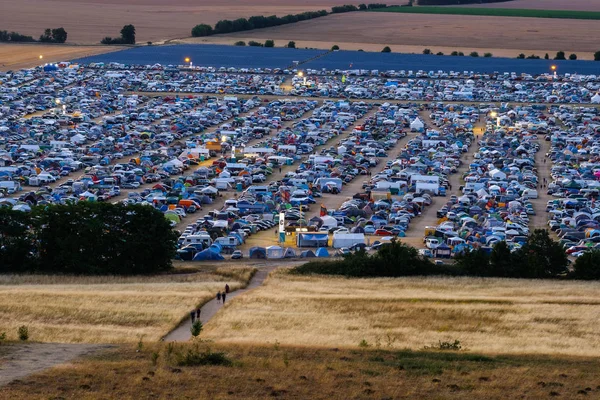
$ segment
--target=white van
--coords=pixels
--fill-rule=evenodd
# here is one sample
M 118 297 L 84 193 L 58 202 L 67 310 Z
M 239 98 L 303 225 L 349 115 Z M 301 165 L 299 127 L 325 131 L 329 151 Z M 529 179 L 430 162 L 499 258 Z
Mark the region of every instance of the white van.
M 522 197 L 530 199 L 537 199 L 538 197 L 538 193 L 536 189 L 525 189 L 522 194 Z

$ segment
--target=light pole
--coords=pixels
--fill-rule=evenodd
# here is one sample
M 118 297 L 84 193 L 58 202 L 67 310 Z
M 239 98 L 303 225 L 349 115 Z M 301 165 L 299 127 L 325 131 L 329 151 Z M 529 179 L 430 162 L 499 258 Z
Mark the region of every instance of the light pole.
M 303 71 L 299 71 L 297 75 L 299 77 L 303 78 L 303 85 L 306 86 L 306 75 L 305 77 Z
M 554 78 L 558 77 L 557 76 L 557 69 L 556 65 L 552 65 L 550 68 L 553 73 Z
M 60 108 L 61 100 L 57 98 L 56 100 L 55 98 L 56 109 L 59 109 Z M 57 110 L 56 112 L 55 110 L 55 114 L 58 114 Z
M 496 127 L 499 128 L 500 126 L 500 117 L 499 117 L 497 112 L 493 111 L 491 113 L 491 117 L 494 118 L 496 118 Z
M 187 63 L 189 63 L 189 67 L 192 68 L 193 64 L 190 58 L 188 57 L 187 57 L 183 60 Z

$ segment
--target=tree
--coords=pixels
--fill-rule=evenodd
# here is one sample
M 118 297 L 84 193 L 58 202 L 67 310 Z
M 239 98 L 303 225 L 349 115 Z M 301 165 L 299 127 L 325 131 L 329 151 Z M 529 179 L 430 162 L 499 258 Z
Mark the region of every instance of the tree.
M 600 61 L 600 51 L 598 51 L 594 53 L 594 61 Z
M 517 57 L 517 59 L 525 59 L 526 56 L 524 55 L 526 54 L 520 53 Z
M 259 42 L 253 41 L 249 41 L 248 44 L 248 46 L 255 47 L 263 47 L 263 44 Z
M 232 31 L 235 32 L 249 30 L 253 29 L 253 27 L 246 18 L 240 18 L 233 21 L 232 22 Z
M 360 9 L 358 10 L 367 10 L 367 8 L 366 4 L 359 4 L 358 8 Z
M 381 52 L 384 53 L 391 53 L 391 48 L 389 46 L 385 46 L 382 50 Z
M 233 44 L 236 46 L 246 46 L 246 43 L 243 41 L 238 41 Z
M 569 55 L 569 60 L 577 60 L 577 55 L 573 53 Z
M 490 267 L 490 258 L 489 254 L 480 248 L 469 252 L 464 252 L 455 257 L 455 266 L 463 270 L 467 275 L 476 276 L 493 276 Z
M 331 49 L 333 51 L 338 50 L 341 48 L 337 45 L 333 45 Z
M 124 44 L 135 44 L 136 42 L 135 35 L 136 37 L 136 31 L 134 26 L 130 24 L 124 26 L 121 31 L 121 40 L 122 38 Z
M 204 24 L 199 24 L 194 27 L 191 32 L 193 37 L 201 37 L 208 36 L 213 34 L 213 29 L 210 25 Z
M 474 51 L 469 54 L 471 57 L 479 57 L 479 56 L 478 52 Z
M 51 29 L 47 28 L 44 32 L 40 37 L 39 41 L 42 42 L 51 42 L 53 41 L 52 37 L 52 33 Z
M 445 54 L 442 52 L 437 52 L 436 55 L 438 56 L 442 56 Z
M 504 241 L 500 241 L 495 244 L 490 255 L 490 268 L 492 276 L 503 277 L 515 277 L 518 275 L 516 269 L 517 263 L 506 242 Z
M 431 50 L 427 48 L 425 49 L 424 49 L 422 53 L 425 55 L 427 55 L 431 54 Z
M 456 51 L 452 51 L 451 54 L 451 56 L 458 56 L 458 52 Z
M 275 43 L 274 40 L 266 40 L 264 44 L 264 47 L 271 48 L 275 47 Z
M 458 52 L 458 56 L 464 56 L 464 53 L 462 52 Z
M 544 59 L 547 60 L 549 60 L 549 54 L 547 53 L 545 53 Z
M 485 52 L 487 53 L 484 53 L 484 57 L 487 58 L 493 57 L 493 54 L 489 52 Z
M 218 34 L 231 33 L 233 30 L 233 22 L 229 20 L 221 20 L 216 23 L 214 28 L 214 32 Z
M 68 35 L 66 31 L 63 27 L 61 27 L 52 30 L 52 37 L 55 43 L 65 43 Z
M 550 237 L 547 230 L 543 229 L 537 229 L 530 234 L 526 243 L 515 254 L 514 261 L 518 263 L 517 267 L 519 270 L 518 275 L 527 278 L 547 278 L 559 276 L 567 272 L 568 257 L 561 245 Z
M 556 60 L 566 60 L 564 51 L 559 51 L 555 54 L 557 55 L 553 58 Z
M 586 252 L 579 257 L 577 259 L 574 265 L 574 271 L 573 276 L 578 279 L 593 280 L 600 280 L 600 250 L 594 249 Z
M 289 41 L 287 45 L 288 48 L 296 48 L 296 45 L 294 41 Z
M 35 269 L 35 261 L 34 246 L 35 240 L 29 229 L 31 222 L 31 214 L 19 211 L 14 211 L 4 207 L 0 207 L 0 273 L 15 272 L 25 272 Z

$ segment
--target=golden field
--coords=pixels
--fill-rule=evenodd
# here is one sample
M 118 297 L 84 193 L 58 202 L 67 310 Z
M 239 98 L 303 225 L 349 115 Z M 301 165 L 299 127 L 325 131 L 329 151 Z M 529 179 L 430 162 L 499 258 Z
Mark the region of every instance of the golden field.
M 201 344 L 200 351 L 210 350 L 224 353 L 233 364 L 229 366 L 212 365 L 182 366 L 176 362 L 176 354 L 188 351 L 193 345 L 176 345 L 170 356 L 167 344 L 147 345 L 138 353 L 134 345 L 124 346 L 12 382 L 0 390 L 0 399 L 21 400 L 60 398 L 85 399 L 243 399 L 325 399 L 329 400 L 368 399 L 482 399 L 489 400 L 567 398 L 597 398 L 600 394 L 600 362 L 598 358 L 523 356 L 487 356 L 458 352 L 321 349 L 278 346 L 257 346 Z
M 357 348 L 364 339 L 369 346 L 378 347 L 422 349 L 440 342 L 459 340 L 463 347 L 471 351 L 489 354 L 531 354 L 600 356 L 600 336 L 596 333 L 600 322 L 600 315 L 597 311 L 600 301 L 600 284 L 593 282 L 537 281 L 525 280 L 468 278 L 432 278 L 354 279 L 293 276 L 283 272 L 276 272 L 269 277 L 263 286 L 243 296 L 234 299 L 206 326 L 202 336 L 219 342 L 263 344 L 278 342 L 287 345 Z
M 255 270 L 251 268 L 213 268 L 198 273 L 149 277 L 80 277 L 58 276 L 20 276 L 0 275 L 0 332 L 7 332 L 7 340 L 17 340 L 17 327 L 24 325 L 28 327 L 31 341 L 40 342 L 84 343 L 108 343 L 137 342 L 141 337 L 149 341 L 157 341 L 187 316 L 190 310 L 209 301 L 227 282 L 232 290 L 245 286 Z

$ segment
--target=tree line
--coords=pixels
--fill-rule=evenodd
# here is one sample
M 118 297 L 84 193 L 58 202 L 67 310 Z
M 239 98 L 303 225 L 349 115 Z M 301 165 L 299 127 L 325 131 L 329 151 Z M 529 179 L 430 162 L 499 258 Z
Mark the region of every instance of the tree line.
M 30 42 L 57 43 L 65 43 L 67 39 L 68 34 L 64 28 L 60 27 L 61 28 L 49 29 L 45 29 L 44 33 L 40 36 L 39 40 L 37 40 L 31 36 L 24 35 L 17 32 L 0 31 L 0 42 L 19 42 L 23 43 Z
M 216 23 L 214 27 L 207 24 L 200 24 L 195 26 L 191 32 L 193 37 L 202 37 L 217 34 L 222 34 L 259 29 L 283 25 L 322 17 L 332 14 L 364 10 L 368 10 L 387 7 L 385 4 L 374 3 L 370 4 L 360 4 L 358 7 L 354 5 L 333 6 L 330 13 L 326 10 L 314 11 L 310 11 L 297 14 L 290 14 L 282 17 L 278 17 L 274 15 L 268 16 L 253 16 L 249 18 L 239 18 L 235 20 L 221 20 Z
M 455 262 L 441 265 L 435 264 L 428 259 L 421 256 L 415 248 L 398 241 L 385 244 L 373 255 L 361 250 L 335 261 L 313 261 L 295 268 L 293 273 L 302 274 L 314 274 L 339 275 L 353 277 L 383 277 L 424 276 L 439 275 L 543 279 L 600 279 L 600 250 L 593 250 L 579 257 L 571 270 L 569 266 L 569 260 L 562 246 L 551 238 L 546 230 L 540 229 L 534 231 L 523 246 L 513 253 L 505 241 L 496 243 L 491 252 L 481 249 L 463 253 L 455 257 Z
M 163 271 L 172 267 L 171 260 L 175 253 L 177 237 L 162 213 L 151 206 L 82 202 L 76 204 L 41 206 L 34 207 L 30 213 L 0 208 L 0 273 L 41 273 L 117 275 L 146 274 Z

